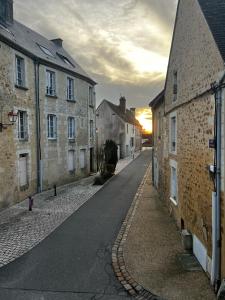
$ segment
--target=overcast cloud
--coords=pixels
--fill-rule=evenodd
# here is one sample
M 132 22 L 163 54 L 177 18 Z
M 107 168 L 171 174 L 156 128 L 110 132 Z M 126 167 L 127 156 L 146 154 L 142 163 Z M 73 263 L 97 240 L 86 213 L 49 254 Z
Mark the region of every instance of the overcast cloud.
M 19 21 L 51 39 L 59 37 L 64 40 L 64 46 L 84 69 L 98 82 L 97 93 L 98 105 L 103 98 L 105 98 L 116 103 L 121 93 L 127 98 L 129 106 L 146 106 L 151 98 L 162 89 L 165 77 L 170 47 L 177 0 L 122 0 L 118 1 L 108 0 L 38 0 L 34 1 L 28 0 L 14 0 L 15 18 Z

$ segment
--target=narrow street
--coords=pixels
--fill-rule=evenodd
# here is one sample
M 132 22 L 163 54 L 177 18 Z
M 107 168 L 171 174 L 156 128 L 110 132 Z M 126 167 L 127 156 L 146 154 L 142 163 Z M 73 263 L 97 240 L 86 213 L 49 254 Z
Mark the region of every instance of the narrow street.
M 56 300 L 63 299 L 68 300 L 72 299 L 79 300 L 115 300 L 130 299 L 130 298 L 115 277 L 111 265 L 111 249 L 140 183 L 151 160 L 151 151 L 144 151 L 141 155 L 120 173 L 111 180 L 98 192 L 49 236 L 41 243 L 26 254 L 13 262 L 0 269 L 0 299 L 8 300 L 25 300 L 38 299 L 47 300 L 52 299 Z

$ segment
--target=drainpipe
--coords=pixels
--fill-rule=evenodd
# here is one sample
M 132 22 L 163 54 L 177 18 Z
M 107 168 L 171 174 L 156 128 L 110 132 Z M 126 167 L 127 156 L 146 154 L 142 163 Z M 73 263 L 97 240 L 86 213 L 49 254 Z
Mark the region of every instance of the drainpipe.
M 211 86 L 215 95 L 215 105 L 216 109 L 215 114 L 215 139 L 216 141 L 215 156 L 216 178 L 215 193 L 213 193 L 212 208 L 212 265 L 211 278 L 211 282 L 214 286 L 216 291 L 218 290 L 220 284 L 221 276 L 221 126 L 222 104 L 222 90 L 224 86 L 223 82 L 225 78 L 225 72 L 218 84 L 216 83 Z
M 42 174 L 41 155 L 41 146 L 40 142 L 41 138 L 40 129 L 40 108 L 39 89 L 39 64 L 38 60 L 34 60 L 35 80 L 35 92 L 36 112 L 36 141 L 37 161 L 37 193 L 43 192 L 41 191 L 43 190 L 42 183 Z

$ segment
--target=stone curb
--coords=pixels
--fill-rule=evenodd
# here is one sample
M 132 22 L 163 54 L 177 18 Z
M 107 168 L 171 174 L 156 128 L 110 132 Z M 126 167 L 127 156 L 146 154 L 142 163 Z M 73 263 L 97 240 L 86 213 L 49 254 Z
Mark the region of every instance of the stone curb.
M 127 292 L 136 299 L 143 300 L 141 299 L 161 300 L 163 299 L 155 295 L 146 289 L 134 280 L 127 270 L 125 264 L 123 252 L 124 248 L 131 225 L 141 198 L 143 192 L 143 188 L 151 171 L 151 163 L 148 168 L 138 189 L 130 208 L 126 217 L 123 223 L 119 233 L 114 244 L 112 248 L 112 265 L 115 273 L 118 279 Z

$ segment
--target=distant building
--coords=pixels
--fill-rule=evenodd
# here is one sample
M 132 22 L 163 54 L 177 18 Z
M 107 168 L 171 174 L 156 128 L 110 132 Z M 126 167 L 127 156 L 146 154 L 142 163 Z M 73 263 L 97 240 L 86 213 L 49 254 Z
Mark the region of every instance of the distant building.
M 69 182 L 86 175 L 95 168 L 95 83 L 65 50 L 61 39 L 49 40 L 13 19 L 13 0 L 0 0 L 0 123 L 9 123 L 7 116 L 10 111 L 18 113 L 18 118 L 15 126 L 1 126 L 0 139 L 0 207 L 9 205 L 25 198 L 30 194 L 47 189 L 52 188 L 54 184 L 59 185 Z
M 165 200 L 171 213 L 175 218 L 180 229 L 188 231 L 193 238 L 193 252 L 206 272 L 211 278 L 211 283 L 217 287 L 225 276 L 225 214 L 224 145 L 225 137 L 224 121 L 225 117 L 224 108 L 225 91 L 224 87 L 225 77 L 225 69 L 224 65 L 225 59 L 225 2 L 218 0 L 179 0 L 172 45 L 166 79 L 165 90 L 161 93 L 150 103 L 153 113 L 154 152 L 153 157 L 153 179 L 156 187 Z
M 108 139 L 114 140 L 118 146 L 118 154 L 119 158 L 122 158 L 133 155 L 135 151 L 141 150 L 141 126 L 135 117 L 135 109 L 131 108 L 129 111 L 126 107 L 126 101 L 125 97 L 120 97 L 120 104 L 116 105 L 104 99 L 99 106 L 96 111 L 96 115 L 97 137 L 98 149 L 102 148 Z

